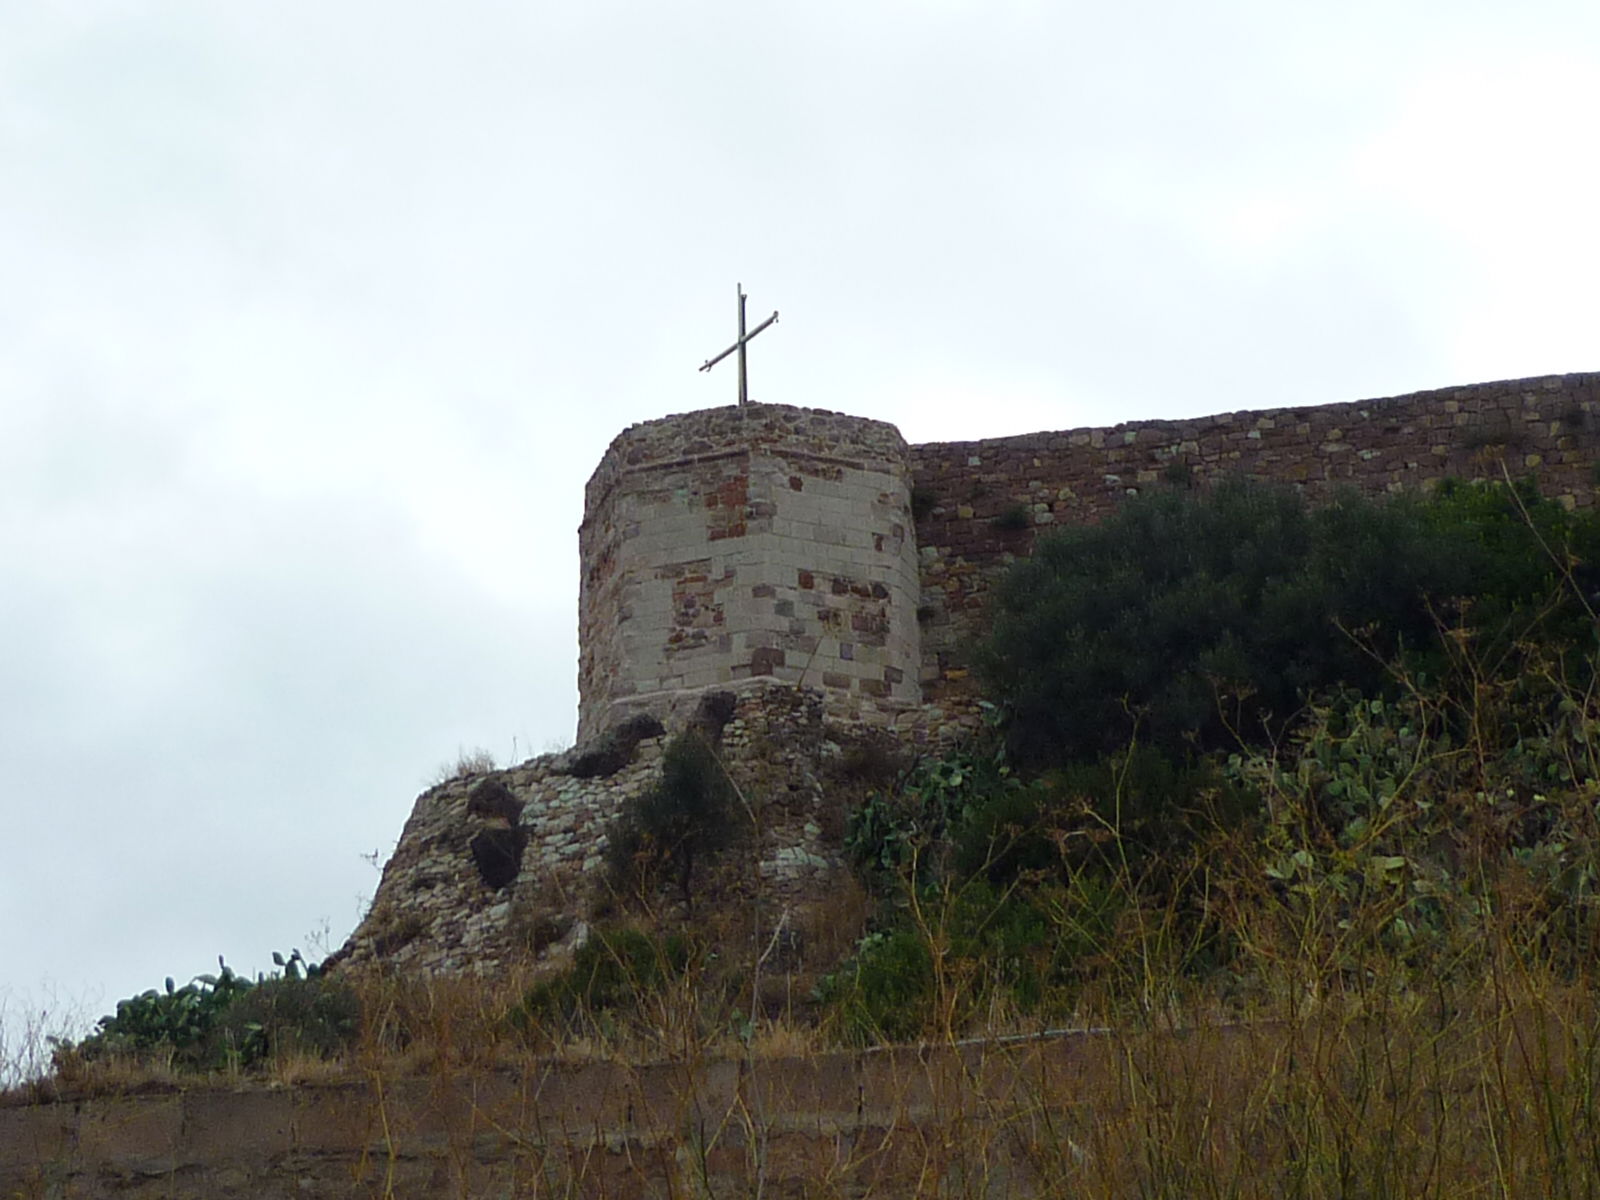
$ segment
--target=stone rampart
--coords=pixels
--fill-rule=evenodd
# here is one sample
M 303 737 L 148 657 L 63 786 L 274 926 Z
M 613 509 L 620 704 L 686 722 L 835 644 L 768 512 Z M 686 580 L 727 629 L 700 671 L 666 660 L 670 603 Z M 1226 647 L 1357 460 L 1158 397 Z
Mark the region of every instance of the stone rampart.
M 589 483 L 581 535 L 580 742 L 575 751 L 444 784 L 420 796 L 368 914 L 341 957 L 427 970 L 488 969 L 512 956 L 547 957 L 577 943 L 600 882 L 607 822 L 658 779 L 663 733 L 693 724 L 707 693 L 726 692 L 729 718 L 719 725 L 722 761 L 762 815 L 761 830 L 739 867 L 779 905 L 821 894 L 842 868 L 829 764 L 868 724 L 911 741 L 946 741 L 976 721 L 968 655 L 994 578 L 1044 530 L 1098 520 L 1129 496 L 1151 488 L 1198 486 L 1234 474 L 1286 482 L 1315 497 L 1343 485 L 1371 492 L 1430 487 L 1442 479 L 1532 476 L 1569 508 L 1594 504 L 1600 433 L 1600 374 L 1495 383 L 1314 408 L 1268 410 L 907 448 L 892 425 L 772 404 L 710 410 L 635 426 L 616 438 Z
M 1544 492 L 1571 507 L 1591 507 L 1596 499 L 1595 461 L 1600 457 L 1600 374 L 1588 373 L 1482 384 L 1325 406 L 1227 413 L 1197 419 L 1148 421 L 976 441 L 919 444 L 910 447 L 922 574 L 923 677 L 928 701 L 950 704 L 968 692 L 966 645 L 980 631 L 985 595 L 1007 563 L 1030 553 L 1036 536 L 1058 526 L 1095 522 L 1127 497 L 1152 488 L 1196 486 L 1238 474 L 1290 484 L 1314 497 L 1346 485 L 1369 493 L 1431 487 L 1446 477 L 1473 479 L 1536 476 Z

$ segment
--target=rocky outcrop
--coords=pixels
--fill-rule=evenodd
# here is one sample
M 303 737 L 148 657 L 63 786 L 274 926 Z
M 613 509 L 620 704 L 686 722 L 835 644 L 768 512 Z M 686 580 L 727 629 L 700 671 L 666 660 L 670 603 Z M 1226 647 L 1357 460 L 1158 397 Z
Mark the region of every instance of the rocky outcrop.
M 604 861 L 608 827 L 627 803 L 658 783 L 663 746 L 671 733 L 692 730 L 713 745 L 755 833 L 726 854 L 740 857 L 735 893 L 780 909 L 824 893 L 845 867 L 842 854 L 843 816 L 835 777 L 846 747 L 874 734 L 872 728 L 829 719 L 821 691 L 769 683 L 705 695 L 672 730 L 634 718 L 585 747 L 537 758 L 505 770 L 466 775 L 438 785 L 418 797 L 367 916 L 332 962 L 347 968 L 377 965 L 424 971 L 492 971 L 511 961 L 558 963 L 583 939 L 595 910 L 611 907 Z

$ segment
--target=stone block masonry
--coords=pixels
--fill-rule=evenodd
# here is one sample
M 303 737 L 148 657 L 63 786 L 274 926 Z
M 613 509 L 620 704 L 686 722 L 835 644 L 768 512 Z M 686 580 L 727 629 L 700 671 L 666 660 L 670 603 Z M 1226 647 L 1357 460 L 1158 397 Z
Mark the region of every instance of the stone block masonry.
M 749 405 L 686 414 L 632 427 L 614 441 L 588 484 L 581 543 L 579 742 L 638 712 L 664 716 L 682 696 L 766 679 L 818 687 L 838 712 L 884 719 L 920 703 L 921 646 L 916 614 L 921 587 L 910 507 L 910 473 L 904 441 L 891 425 L 831 413 L 771 405 Z
M 971 690 L 968 647 L 981 630 L 986 595 L 996 578 L 1013 559 L 1030 554 L 1036 536 L 1061 526 L 1095 522 L 1128 497 L 1154 488 L 1195 487 L 1233 475 L 1276 481 L 1298 487 L 1313 499 L 1345 486 L 1369 493 L 1433 487 L 1445 477 L 1468 479 L 1536 478 L 1544 492 L 1570 507 L 1591 507 L 1597 498 L 1595 464 L 1600 455 L 1600 374 L 1585 373 L 1456 387 L 1389 398 L 1302 408 L 1282 408 L 1173 421 L 1149 421 L 974 441 L 913 445 L 909 451 L 919 510 L 917 529 L 923 592 L 920 607 L 925 700 L 956 707 Z

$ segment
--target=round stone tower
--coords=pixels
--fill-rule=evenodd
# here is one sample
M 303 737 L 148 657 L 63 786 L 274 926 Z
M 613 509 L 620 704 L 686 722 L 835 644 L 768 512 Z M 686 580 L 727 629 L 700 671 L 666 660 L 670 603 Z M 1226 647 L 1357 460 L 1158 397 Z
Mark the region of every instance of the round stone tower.
M 790 406 L 752 404 L 688 413 L 630 427 L 614 440 L 588 483 L 581 542 L 579 741 L 641 711 L 668 718 L 690 698 L 709 688 L 773 679 L 823 689 L 829 711 L 879 721 L 920 700 L 919 569 L 910 508 L 910 471 L 906 445 L 894 425 Z

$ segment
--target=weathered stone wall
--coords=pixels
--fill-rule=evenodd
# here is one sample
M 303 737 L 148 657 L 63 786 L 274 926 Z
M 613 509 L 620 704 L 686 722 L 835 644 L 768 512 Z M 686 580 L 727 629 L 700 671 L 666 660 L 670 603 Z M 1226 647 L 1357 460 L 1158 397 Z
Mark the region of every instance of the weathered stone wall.
M 933 443 L 911 446 L 922 570 L 923 673 L 928 701 L 956 705 L 968 690 L 966 645 L 981 628 L 985 594 L 1008 562 L 1030 553 L 1035 536 L 1054 527 L 1097 521 L 1128 496 L 1156 487 L 1193 486 L 1238 474 L 1292 484 L 1315 496 L 1345 485 L 1372 492 L 1431 487 L 1447 476 L 1469 479 L 1536 476 L 1545 492 L 1572 508 L 1595 504 L 1595 461 L 1600 455 L 1600 374 L 1590 373 L 1475 385 L 1321 407 L 1228 413 L 1196 419 L 1140 422 L 969 442 Z
M 1129 1062 L 1180 1055 L 1193 1072 L 1185 1094 L 1234 1137 L 1260 1094 L 1245 1075 L 1279 1044 L 1246 1025 L 1176 1039 L 1169 1033 L 1076 1033 L 1059 1037 L 774 1059 L 714 1059 L 650 1064 L 529 1062 L 512 1069 L 439 1070 L 427 1077 L 364 1076 L 319 1084 L 209 1086 L 0 1109 L 0 1196 L 92 1200 L 328 1200 L 356 1196 L 411 1198 L 772 1196 L 1059 1196 L 1104 1178 L 1105 1164 L 1085 1159 L 1085 1146 L 1126 1154 L 1125 1083 Z
M 604 828 L 628 798 L 641 794 L 659 774 L 661 738 L 640 741 L 627 764 L 611 776 L 582 778 L 567 774 L 568 755 L 547 755 L 506 770 L 467 775 L 433 787 L 418 797 L 383 875 L 372 906 L 339 955 L 344 965 L 357 966 L 379 962 L 404 970 L 451 972 L 490 970 L 507 959 L 537 957 L 581 939 L 585 879 L 597 877 L 605 845 Z M 496 832 L 520 833 L 525 840 L 514 856 L 513 881 L 498 888 L 479 871 L 473 839 Z M 504 785 L 518 802 L 511 817 L 474 811 L 474 792 Z
M 904 440 L 889 424 L 819 411 L 773 405 L 749 405 L 690 413 L 631 427 L 614 441 L 588 484 L 581 542 L 579 741 L 641 711 L 660 716 L 681 695 L 765 678 L 822 688 L 832 709 L 848 715 L 887 716 L 919 703 L 920 636 L 916 619 L 920 581 L 909 503 L 909 471 Z
M 667 733 L 659 726 L 635 721 L 626 729 L 562 754 L 543 756 L 505 770 L 476 773 L 438 785 L 419 796 L 383 875 L 371 909 L 335 960 L 348 967 L 372 964 L 432 972 L 491 971 L 507 960 L 559 960 L 587 935 L 586 917 L 605 897 L 603 860 L 607 827 L 626 803 L 659 782 Z M 845 870 L 840 844 L 843 822 L 829 818 L 829 775 L 846 743 L 870 735 L 868 726 L 826 718 L 823 692 L 768 681 L 730 693 L 726 723 L 711 732 L 719 757 L 756 818 L 755 833 L 735 850 L 748 899 L 760 898 L 775 914 L 819 895 Z
M 1594 504 L 1600 433 L 1600 374 L 1482 384 L 1380 400 L 910 447 L 890 425 L 804 409 L 757 405 L 693 413 L 630 428 L 614 442 L 588 485 L 582 547 L 580 750 L 434 788 L 419 798 L 369 914 L 344 951 L 347 959 L 442 971 L 489 967 L 513 954 L 556 954 L 578 940 L 599 877 L 606 822 L 659 777 L 660 736 L 634 737 L 604 773 L 587 769 L 617 727 L 643 716 L 683 729 L 708 689 L 729 688 L 738 695 L 721 751 L 731 773 L 766 816 L 747 868 L 780 904 L 819 894 L 842 868 L 819 820 L 829 801 L 828 762 L 867 721 L 909 741 L 945 741 L 976 722 L 967 653 L 995 577 L 1045 529 L 1097 520 L 1128 496 L 1149 488 L 1196 486 L 1234 473 L 1292 483 L 1315 497 L 1343 484 L 1372 492 L 1433 485 L 1441 479 L 1536 475 L 1545 491 L 1573 508 Z

